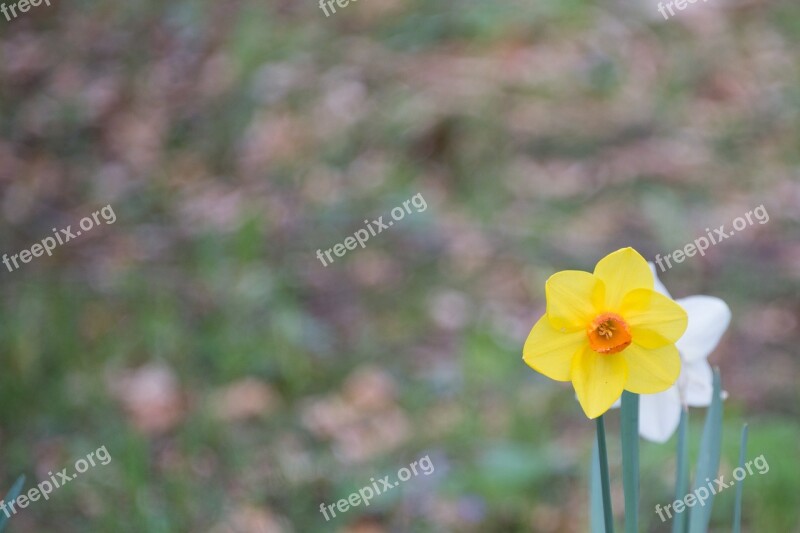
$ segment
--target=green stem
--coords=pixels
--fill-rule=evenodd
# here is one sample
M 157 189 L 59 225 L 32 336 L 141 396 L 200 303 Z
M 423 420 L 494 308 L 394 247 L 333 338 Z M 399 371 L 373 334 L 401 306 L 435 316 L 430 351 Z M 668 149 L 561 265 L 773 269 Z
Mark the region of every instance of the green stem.
M 639 434 L 639 395 L 624 390 L 621 400 L 621 433 L 623 476 L 623 486 L 625 502 L 625 533 L 638 533 L 639 511 Z
M 678 432 L 677 453 L 676 483 L 675 488 L 675 500 L 682 500 L 688 489 L 688 448 L 687 441 L 688 419 L 688 409 L 682 406 Z M 673 520 L 672 533 L 685 533 L 687 521 L 687 513 L 676 513 Z
M 610 490 L 605 431 L 603 416 L 601 415 L 596 419 L 597 427 L 597 436 L 598 450 L 600 462 L 600 472 L 602 491 L 602 495 L 606 533 L 613 533 L 614 529 Z
M 743 487 L 743 481 L 738 483 L 737 484 L 736 489 L 734 515 L 734 523 L 732 533 L 740 533 L 741 529 L 741 516 Z M 746 449 L 748 436 L 748 427 L 745 423 L 742 429 L 740 446 L 739 467 L 744 471 Z
M 602 500 L 602 489 L 600 479 L 599 456 L 597 441 L 594 442 L 592 452 L 592 460 L 590 476 L 590 526 L 591 533 L 604 533 L 605 528 L 604 521 L 604 510 Z

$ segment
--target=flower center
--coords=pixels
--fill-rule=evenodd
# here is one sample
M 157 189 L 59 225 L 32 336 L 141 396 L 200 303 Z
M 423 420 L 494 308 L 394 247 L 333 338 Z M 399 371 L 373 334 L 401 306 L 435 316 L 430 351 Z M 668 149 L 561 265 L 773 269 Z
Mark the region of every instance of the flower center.
M 614 313 L 604 313 L 597 316 L 592 322 L 587 329 L 587 334 L 590 346 L 594 351 L 603 354 L 612 354 L 620 352 L 630 345 L 632 339 L 629 327 L 622 317 Z

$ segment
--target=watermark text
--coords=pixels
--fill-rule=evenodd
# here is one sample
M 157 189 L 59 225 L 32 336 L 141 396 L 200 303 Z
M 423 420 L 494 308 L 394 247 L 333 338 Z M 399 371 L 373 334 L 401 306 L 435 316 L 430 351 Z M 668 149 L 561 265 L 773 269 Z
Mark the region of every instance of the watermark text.
M 0 510 L 4 512 L 6 517 L 10 518 L 12 513 L 16 514 L 19 509 L 25 508 L 32 502 L 38 501 L 41 496 L 47 501 L 54 489 L 62 487 L 69 482 L 88 470 L 90 466 L 95 467 L 97 464 L 106 465 L 110 463 L 111 457 L 104 445 L 96 450 L 87 454 L 86 458 L 78 459 L 74 465 L 74 469 L 78 473 L 70 475 L 67 468 L 65 468 L 55 474 L 48 472 L 50 479 L 42 481 L 35 487 L 31 488 L 26 494 L 21 494 L 16 498 L 8 502 L 0 501 Z M 96 458 L 98 462 L 94 462 Z
M 421 193 L 418 193 L 411 198 L 403 202 L 402 206 L 398 206 L 392 209 L 390 213 L 392 220 L 383 221 L 384 216 L 380 216 L 371 222 L 364 220 L 366 227 L 358 230 L 351 236 L 344 239 L 343 243 L 339 243 L 326 250 L 318 249 L 316 255 L 324 267 L 335 261 L 332 254 L 338 257 L 343 257 L 348 251 L 353 250 L 358 246 L 365 249 L 367 241 L 371 238 L 376 236 L 394 225 L 395 221 L 400 221 L 408 214 L 412 213 L 412 206 L 415 208 L 417 213 L 427 210 L 427 204 Z
M 700 236 L 691 243 L 686 244 L 684 248 L 678 249 L 662 257 L 660 253 L 655 256 L 655 262 L 663 272 L 672 267 L 672 260 L 676 263 L 681 263 L 688 257 L 692 257 L 699 253 L 702 257 L 711 246 L 717 244 L 733 236 L 736 232 L 740 232 L 754 224 L 754 219 L 763 225 L 769 221 L 769 214 L 763 204 L 753 210 L 749 211 L 742 217 L 735 218 L 732 222 L 733 229 L 726 231 L 725 223 L 712 231 L 710 228 L 706 228 L 707 236 Z
M 660 504 L 655 505 L 655 510 L 662 522 L 672 518 L 672 511 L 676 514 L 682 513 L 688 507 L 692 507 L 698 504 L 703 507 L 708 499 L 712 496 L 733 485 L 737 482 L 741 482 L 747 475 L 753 475 L 753 465 L 757 469 L 759 474 L 766 474 L 769 470 L 769 466 L 763 454 L 758 457 L 745 463 L 746 470 L 742 467 L 738 467 L 732 472 L 733 480 L 725 481 L 725 476 L 721 475 L 713 481 L 706 478 L 707 485 L 700 486 L 688 494 L 682 499 L 678 499 L 662 508 Z
M 397 477 L 398 481 L 392 481 L 389 474 L 377 480 L 370 478 L 371 485 L 365 486 L 358 491 L 351 494 L 345 499 L 341 499 L 334 504 L 327 505 L 324 503 L 320 503 L 320 511 L 324 516 L 326 521 L 330 521 L 329 512 L 335 519 L 337 510 L 341 513 L 345 513 L 351 507 L 355 507 L 359 505 L 363 502 L 365 506 L 370 506 L 370 500 L 377 495 L 382 494 L 398 486 L 402 482 L 409 480 L 413 476 L 417 476 L 420 472 L 427 476 L 434 472 L 434 465 L 428 455 L 409 464 L 409 466 L 401 468 L 397 473 Z

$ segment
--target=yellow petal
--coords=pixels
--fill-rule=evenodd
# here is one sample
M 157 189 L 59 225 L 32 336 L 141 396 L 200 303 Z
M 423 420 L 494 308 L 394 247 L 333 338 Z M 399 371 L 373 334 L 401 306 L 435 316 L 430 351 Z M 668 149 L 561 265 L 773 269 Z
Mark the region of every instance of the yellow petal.
M 603 284 L 593 275 L 587 272 L 579 271 L 562 271 L 552 275 L 547 281 L 545 288 L 547 304 L 547 317 L 554 328 L 570 331 L 585 330 L 593 318 L 597 313 L 597 309 L 603 298 Z
M 533 327 L 526 341 L 523 351 L 523 359 L 530 367 L 550 378 L 559 381 L 570 381 L 572 359 L 575 354 L 588 344 L 585 331 L 580 331 L 565 333 L 554 329 L 548 321 L 547 316 L 543 316 Z
M 571 375 L 574 388 L 582 408 L 587 416 L 591 419 L 598 417 L 607 411 L 621 395 L 628 376 L 627 364 L 622 352 L 618 354 L 606 355 L 600 354 L 587 347 L 573 358 Z
M 685 310 L 673 300 L 653 290 L 645 289 L 635 289 L 624 296 L 620 312 L 630 328 L 633 342 L 649 349 L 657 348 L 675 343 L 685 333 L 688 323 L 688 316 Z
M 670 344 L 653 350 L 647 349 L 635 343 L 619 354 L 625 358 L 628 368 L 628 380 L 625 385 L 625 389 L 638 394 L 654 394 L 666 390 L 675 383 L 680 373 L 681 362 L 679 353 L 676 347 Z
M 654 285 L 653 275 L 645 259 L 636 251 L 632 248 L 628 247 L 616 251 L 608 255 L 599 261 L 594 270 L 594 275 L 603 281 L 605 285 L 605 311 L 618 312 L 623 298 L 628 292 L 640 288 L 653 289 Z

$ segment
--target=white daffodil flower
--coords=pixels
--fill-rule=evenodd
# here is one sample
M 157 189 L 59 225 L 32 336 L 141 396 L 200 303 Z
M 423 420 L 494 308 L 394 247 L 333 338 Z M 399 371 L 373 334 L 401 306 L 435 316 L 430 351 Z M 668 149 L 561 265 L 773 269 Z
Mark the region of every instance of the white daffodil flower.
M 648 440 L 661 443 L 666 442 L 673 434 L 679 425 L 681 410 L 684 406 L 703 407 L 710 405 L 712 397 L 712 385 L 713 373 L 707 358 L 716 347 L 729 325 L 731 318 L 731 310 L 723 300 L 715 297 L 698 295 L 674 300 L 685 309 L 688 315 L 688 326 L 686 332 L 676 343 L 682 362 L 680 375 L 676 383 L 664 392 L 650 395 L 640 395 L 639 432 L 642 437 Z M 655 290 L 672 298 L 665 286 L 659 281 L 654 264 L 649 263 L 655 279 Z

